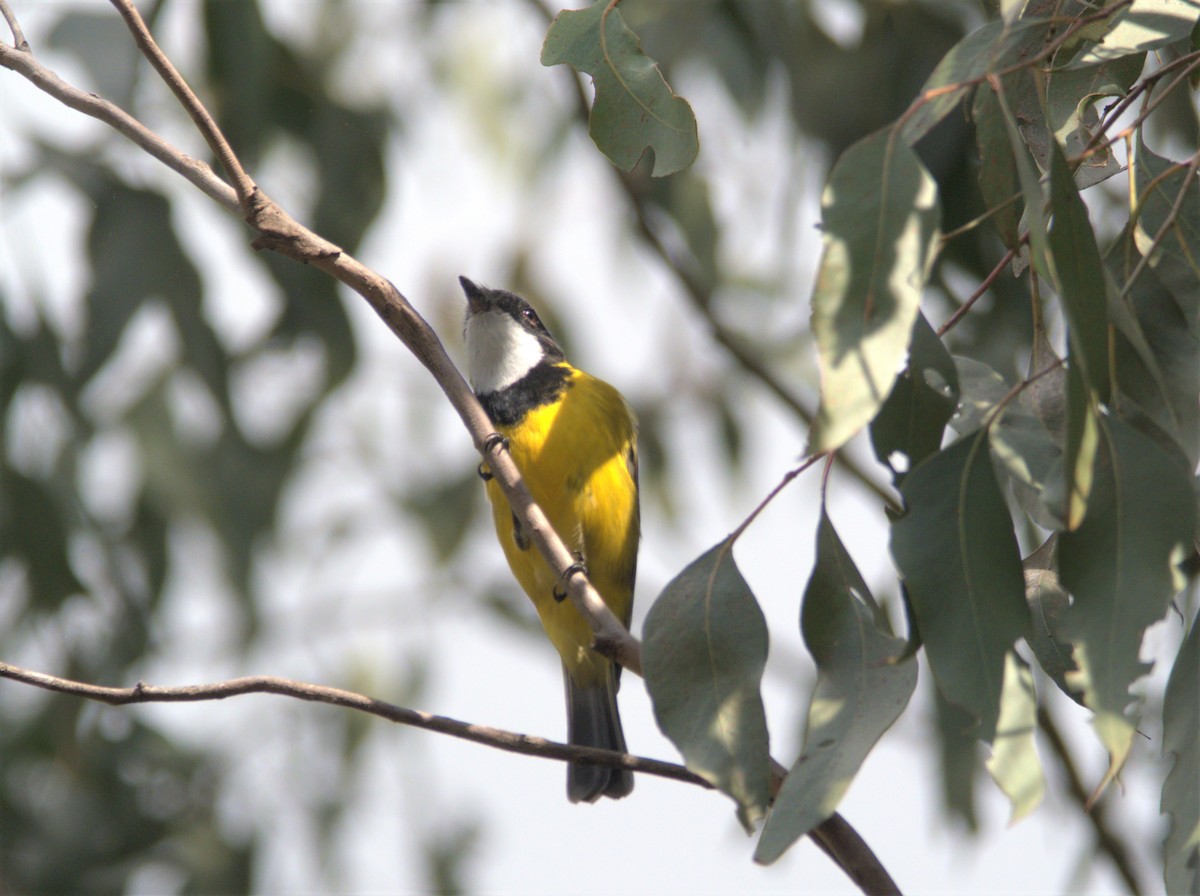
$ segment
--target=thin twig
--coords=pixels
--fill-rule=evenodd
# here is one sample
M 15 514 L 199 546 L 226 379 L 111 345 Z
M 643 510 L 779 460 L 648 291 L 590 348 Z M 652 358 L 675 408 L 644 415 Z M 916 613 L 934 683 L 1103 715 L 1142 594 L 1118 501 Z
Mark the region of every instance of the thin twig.
M 256 187 L 225 137 L 208 111 L 196 96 L 182 76 L 156 43 L 140 14 L 131 0 L 110 0 L 124 19 L 140 51 L 146 57 L 167 86 L 173 91 L 203 137 L 220 160 L 224 169 L 231 179 L 241 205 L 248 209 L 250 199 Z
M 362 711 L 392 722 L 447 735 L 523 755 L 627 769 L 713 789 L 711 784 L 678 764 L 599 748 L 575 746 L 537 737 L 457 720 L 396 705 L 347 690 L 267 675 L 242 677 L 209 684 L 163 687 L 140 683 L 128 688 L 98 686 L 33 671 L 0 662 L 0 677 L 52 691 L 118 706 L 135 704 L 213 701 L 249 694 L 272 694 Z
M 28 45 L 13 47 L 0 41 L 0 66 L 19 74 L 44 93 L 70 108 L 105 124 L 132 142 L 152 157 L 182 176 L 206 195 L 228 210 L 238 212 L 239 205 L 236 193 L 205 163 L 188 155 L 159 136 L 112 102 L 96 95 L 82 90 L 64 81 L 52 70 L 42 65 L 28 49 Z
M 937 330 L 937 335 L 941 337 L 956 325 L 969 311 L 976 302 L 985 294 L 1011 261 L 1017 252 L 1014 248 L 1010 248 L 994 268 L 981 283 L 974 293 L 965 300 L 960 306 Z

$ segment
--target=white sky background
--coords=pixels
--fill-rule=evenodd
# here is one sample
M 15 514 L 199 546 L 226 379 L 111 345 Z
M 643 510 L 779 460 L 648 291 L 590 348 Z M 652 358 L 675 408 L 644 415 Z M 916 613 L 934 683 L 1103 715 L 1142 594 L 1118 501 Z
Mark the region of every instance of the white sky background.
M 428 41 L 414 23 L 416 3 L 353 3 L 346 10 L 372 23 L 344 83 L 351 95 L 393 96 L 407 135 L 390 157 L 388 203 L 358 256 L 397 283 L 461 359 L 459 273 L 502 287 L 510 252 L 521 240 L 537 246 L 532 275 L 567 324 L 577 349 L 572 360 L 636 398 L 670 394 L 676 385 L 740 376 L 706 336 L 670 274 L 628 235 L 628 214 L 599 153 L 578 130 L 554 170 L 530 188 L 522 173 L 540 144 L 545 105 L 570 102 L 564 72 L 537 63 L 544 27 L 523 2 L 448 4 Z M 477 462 L 464 431 L 429 377 L 359 298 L 347 299 L 363 348 L 362 365 L 314 432 L 305 473 L 288 495 L 280 539 L 266 553 L 261 576 L 266 630 L 258 654 L 244 664 L 230 651 L 232 611 L 204 532 L 179 530 L 172 542 L 190 571 L 174 583 L 158 661 L 144 677 L 159 685 L 269 672 L 401 700 L 411 655 L 429 661 L 430 684 L 417 709 L 561 740 L 565 726 L 558 662 L 550 646 L 516 634 L 473 606 L 469 580 L 498 578 L 504 559 L 480 517 L 467 570 L 431 571 L 424 537 L 383 492 L 448 477 Z M 480 893 L 715 893 L 854 892 L 826 856 L 804 841 L 771 868 L 756 867 L 728 800 L 695 788 L 640 775 L 632 798 L 579 807 L 566 802 L 563 766 L 371 721 L 367 760 L 342 781 L 322 758 L 337 710 L 265 696 L 200 705 L 143 707 L 136 710 L 177 735 L 227 752 L 231 786 L 222 799 L 223 819 L 233 835 L 257 831 L 267 847 L 256 890 L 311 893 L 326 856 L 348 892 L 419 892 L 425 834 L 464 814 L 482 821 L 482 845 L 467 881 Z M 993 786 L 979 789 L 982 836 L 972 840 L 945 824 L 940 812 L 926 668 L 906 714 L 872 754 L 841 807 L 907 893 L 1060 892 L 1074 881 L 1091 835 L 1074 808 L 1065 809 L 1054 768 L 1046 805 L 1007 831 L 1007 803 Z M 701 170 L 711 175 L 725 258 L 735 270 L 762 277 L 782 276 L 795 300 L 772 326 L 785 332 L 803 325 L 818 252 L 816 194 L 828 160 L 795 156 L 794 135 L 777 102 L 762 122 L 745 122 L 718 85 L 681 70 L 672 85 L 692 103 L 701 126 Z M 635 634 L 654 595 L 677 570 L 727 534 L 797 460 L 807 435 L 764 391 L 747 381 L 738 413 L 754 435 L 745 477 L 730 482 L 705 405 L 685 397 L 670 422 L 678 521 L 665 520 L 656 502 L 646 504 Z M 791 486 L 738 543 L 737 559 L 769 619 L 773 647 L 765 688 L 776 759 L 794 761 L 811 669 L 798 635 L 798 603 L 811 561 L 819 479 L 815 471 Z M 208 313 L 231 344 L 251 343 L 272 319 L 273 288 L 237 247 L 248 237 L 239 222 L 130 146 L 118 170 L 182 196 L 175 223 L 206 277 Z M 35 289 L 52 297 L 51 316 L 69 327 L 85 271 L 78 253 L 84 211 L 71 194 L 51 184 L 0 199 L 0 287 L 16 317 Z M 29 133 L 88 143 L 102 128 L 1 72 L 0 164 L 11 169 Z M 867 579 L 883 596 L 895 594 L 883 516 L 853 483 L 834 478 L 830 515 Z M 311 364 L 301 353 L 264 366 L 245 381 L 245 419 L 264 426 Z M 629 745 L 638 754 L 675 759 L 674 749 L 658 734 L 640 679 L 626 675 L 620 703 Z M 303 147 L 274 154 L 254 176 L 284 207 L 304 216 Z M 138 321 L 112 389 L 136 389 L 139 365 L 153 370 L 164 323 L 151 314 Z M 198 63 L 197 11 L 187 3 L 170 5 L 160 29 L 167 49 L 186 74 Z M 1158 827 L 1156 782 L 1134 770 L 1116 807 L 1140 838 Z M 310 801 L 338 791 L 355 805 L 333 844 L 316 845 Z M 1097 781 L 1105 759 L 1079 711 L 1054 700 L 1090 782 Z M 291 36 L 313 34 L 312 6 L 281 1 L 272 5 L 271 25 Z M 200 143 L 181 114 L 164 99 L 150 124 L 195 154 Z M 35 51 L 60 3 L 14 3 Z M 1120 890 L 1105 861 L 1094 860 L 1083 884 L 1088 893 Z M 784 206 L 780 171 L 813 185 L 801 209 Z M 395 458 L 387 483 L 364 473 L 363 456 Z M 145 893 L 170 890 L 173 881 L 151 867 L 137 885 Z M 115 435 L 100 468 L 122 470 L 122 439 Z M 46 55 L 67 79 L 80 84 L 85 75 Z M 452 94 L 431 82 L 434 68 L 460 88 Z M 807 383 L 808 362 L 798 362 L 789 381 Z M 144 72 L 143 92 L 166 92 Z M 521 100 L 501 107 L 514 86 Z

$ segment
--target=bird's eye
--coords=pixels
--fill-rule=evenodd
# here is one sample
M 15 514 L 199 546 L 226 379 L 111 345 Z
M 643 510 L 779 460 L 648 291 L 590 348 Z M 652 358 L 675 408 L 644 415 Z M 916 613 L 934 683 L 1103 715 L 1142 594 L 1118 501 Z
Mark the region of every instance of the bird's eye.
M 536 327 L 540 326 L 540 321 L 536 312 L 531 307 L 527 307 L 522 310 L 521 314 L 526 321 L 533 326 Z

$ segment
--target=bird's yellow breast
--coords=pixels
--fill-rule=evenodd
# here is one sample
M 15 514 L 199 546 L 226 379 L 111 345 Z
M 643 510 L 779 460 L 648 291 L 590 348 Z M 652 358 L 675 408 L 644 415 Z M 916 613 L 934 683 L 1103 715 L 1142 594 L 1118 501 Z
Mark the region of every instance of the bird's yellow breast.
M 532 495 L 568 548 L 582 556 L 592 583 L 613 613 L 628 626 L 631 614 L 639 529 L 636 471 L 636 423 L 622 396 L 606 383 L 573 368 L 560 400 L 530 410 L 516 424 L 497 428 L 509 441 L 509 450 Z M 497 532 L 512 571 L 534 604 L 546 630 L 576 683 L 586 687 L 605 680 L 608 661 L 591 650 L 591 629 L 569 600 L 557 601 L 552 594 L 558 581 L 534 545 L 516 527 L 510 507 L 494 480 L 486 483 Z

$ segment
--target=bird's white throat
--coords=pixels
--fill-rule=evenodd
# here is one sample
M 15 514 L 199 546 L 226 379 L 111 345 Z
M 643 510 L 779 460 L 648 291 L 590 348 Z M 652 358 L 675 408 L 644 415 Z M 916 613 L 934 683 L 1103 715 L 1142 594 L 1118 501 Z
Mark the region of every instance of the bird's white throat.
M 465 338 L 468 356 L 468 376 L 475 393 L 483 394 L 501 391 L 519 381 L 543 359 L 543 346 L 536 336 L 503 311 L 490 310 L 469 315 L 466 323 Z

